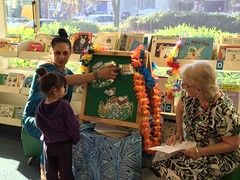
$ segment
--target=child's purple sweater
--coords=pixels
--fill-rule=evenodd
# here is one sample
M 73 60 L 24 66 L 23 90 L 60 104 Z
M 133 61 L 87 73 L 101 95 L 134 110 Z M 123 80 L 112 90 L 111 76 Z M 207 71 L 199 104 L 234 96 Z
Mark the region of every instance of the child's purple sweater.
M 54 102 L 50 104 L 45 104 L 44 102 L 45 100 L 41 101 L 37 108 L 36 113 L 36 124 L 42 133 L 43 137 L 43 141 L 50 143 L 61 142 L 65 141 L 72 140 L 73 144 L 76 144 L 79 140 L 80 135 L 79 132 L 79 122 L 78 122 L 72 109 L 70 106 L 69 102 L 63 99 Z

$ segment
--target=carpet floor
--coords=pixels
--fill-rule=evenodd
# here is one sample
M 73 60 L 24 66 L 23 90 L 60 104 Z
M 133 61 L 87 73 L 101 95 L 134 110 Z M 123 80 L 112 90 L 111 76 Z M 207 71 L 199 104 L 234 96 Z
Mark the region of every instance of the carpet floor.
M 28 158 L 24 157 L 23 151 L 20 134 L 21 130 L 20 128 L 16 127 L 8 126 L 4 125 L 0 125 L 0 180 L 38 180 L 40 179 L 39 168 L 39 163 L 36 159 L 31 165 L 27 165 Z M 160 180 L 150 171 L 149 167 L 148 169 L 150 162 L 148 158 L 146 163 L 146 161 L 144 162 L 145 166 L 142 171 L 142 180 Z

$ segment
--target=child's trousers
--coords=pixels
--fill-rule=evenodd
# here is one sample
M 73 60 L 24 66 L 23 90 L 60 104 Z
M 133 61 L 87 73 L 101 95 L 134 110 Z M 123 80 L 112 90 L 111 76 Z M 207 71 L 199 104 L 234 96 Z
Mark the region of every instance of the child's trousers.
M 50 143 L 46 143 L 45 141 L 44 150 L 45 163 L 46 171 L 46 176 L 47 180 L 58 180 L 60 174 L 60 180 L 74 180 L 74 178 L 72 170 L 72 141 L 63 141 L 65 142 Z

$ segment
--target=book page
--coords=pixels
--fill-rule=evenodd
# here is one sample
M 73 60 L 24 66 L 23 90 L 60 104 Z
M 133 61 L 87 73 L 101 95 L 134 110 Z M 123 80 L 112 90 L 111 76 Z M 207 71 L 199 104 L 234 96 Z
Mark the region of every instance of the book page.
M 150 150 L 154 150 L 159 151 L 164 153 L 169 154 L 180 151 L 182 150 L 191 148 L 196 146 L 196 142 L 187 141 L 183 141 L 182 143 L 175 144 L 174 146 L 170 146 L 165 144 L 165 145 L 153 147 L 151 148 L 148 149 Z

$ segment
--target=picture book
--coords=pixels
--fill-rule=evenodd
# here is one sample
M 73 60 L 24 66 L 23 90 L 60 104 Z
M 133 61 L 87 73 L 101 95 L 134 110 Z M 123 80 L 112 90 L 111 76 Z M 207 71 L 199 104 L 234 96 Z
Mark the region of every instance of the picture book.
M 143 44 L 144 36 L 144 34 L 139 33 L 135 33 L 133 34 L 128 34 L 127 42 L 127 46 L 126 47 L 127 51 L 131 51 L 135 49 L 141 44 Z
M 8 76 L 7 74 L 0 74 L 0 85 L 6 85 L 7 84 L 7 80 Z
M 88 32 L 79 32 L 74 34 L 70 37 L 70 41 L 72 45 L 73 53 L 77 54 L 81 54 L 86 53 L 89 47 L 92 43 L 92 37 L 93 37 L 92 33 Z
M 126 51 L 127 49 L 127 41 L 128 35 L 126 34 L 122 34 L 120 35 L 119 44 L 119 50 L 122 51 Z
M 226 48 L 225 61 L 240 61 L 240 48 Z
M 151 58 L 153 62 L 154 62 L 158 61 L 162 59 L 166 59 L 168 57 L 176 43 L 179 39 L 179 37 L 163 36 L 155 36 L 152 38 L 151 53 Z
M 214 38 L 207 38 L 191 37 L 181 38 L 181 43 L 178 56 L 179 59 L 183 59 L 198 60 L 208 60 L 212 59 L 213 43 Z
M 13 118 L 20 119 L 21 119 L 23 114 L 24 108 L 24 107 L 19 106 L 15 106 L 14 109 Z
M 6 84 L 7 86 L 11 86 L 20 87 L 22 81 L 24 77 L 24 75 L 19 73 L 9 73 L 7 78 L 7 82 Z
M 120 35 L 118 49 L 121 51 L 130 51 L 135 49 L 140 45 L 138 44 L 143 44 L 144 38 L 144 34 L 140 33 L 125 33 Z
M 230 49 L 234 49 L 232 48 L 236 49 L 239 48 L 240 50 L 240 44 L 238 45 L 225 44 L 221 44 L 219 45 L 218 46 L 217 59 L 220 60 L 225 60 L 226 56 L 226 50 L 227 48 Z M 231 53 L 228 55 L 228 59 L 229 57 Z
M 159 151 L 164 153 L 169 154 L 181 151 L 182 150 L 191 148 L 196 146 L 196 142 L 186 141 L 184 141 L 180 143 L 176 143 L 173 147 L 172 145 L 167 145 L 165 144 L 163 145 L 150 148 L 148 149 L 150 150 L 154 150 Z
M 31 87 L 32 79 L 34 77 L 31 76 L 27 76 L 29 77 L 25 77 L 23 80 L 22 86 L 25 87 L 30 88 Z
M 32 42 L 36 43 L 40 43 L 44 49 L 45 52 L 49 52 L 51 48 L 51 42 L 53 38 L 53 36 L 47 34 L 39 33 L 40 34 L 36 34 L 34 37 L 34 38 Z
M 118 46 L 119 33 L 117 32 L 102 32 L 97 34 L 96 34 L 93 39 L 93 45 L 96 46 L 104 47 L 107 50 L 116 50 Z
M 240 45 L 240 36 L 236 36 L 232 37 L 234 36 L 230 36 L 228 37 L 222 37 L 220 41 L 220 44 L 227 44 L 236 45 Z
M 15 106 L 5 104 L 1 104 L 0 109 L 0 116 L 3 117 L 12 118 L 13 117 L 14 107 Z

